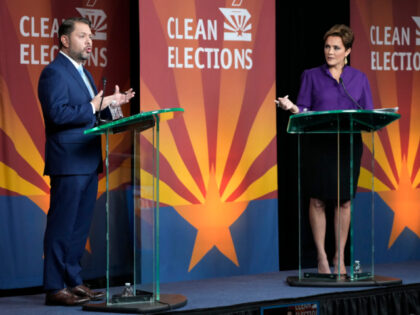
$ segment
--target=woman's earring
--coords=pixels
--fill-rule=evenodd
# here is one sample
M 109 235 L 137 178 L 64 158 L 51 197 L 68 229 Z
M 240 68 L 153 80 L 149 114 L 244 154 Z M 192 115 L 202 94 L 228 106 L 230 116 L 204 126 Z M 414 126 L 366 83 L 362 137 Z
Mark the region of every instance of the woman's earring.
M 345 65 L 347 65 L 348 62 L 347 57 L 347 55 L 344 60 Z

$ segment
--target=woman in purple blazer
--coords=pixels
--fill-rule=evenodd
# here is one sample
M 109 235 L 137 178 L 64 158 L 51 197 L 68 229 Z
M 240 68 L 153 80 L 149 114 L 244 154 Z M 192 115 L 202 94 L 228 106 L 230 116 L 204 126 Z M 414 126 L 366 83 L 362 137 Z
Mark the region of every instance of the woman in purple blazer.
M 326 220 L 325 208 L 328 201 L 335 201 L 335 216 L 334 220 L 336 240 L 336 249 L 333 261 L 335 273 L 345 274 L 344 252 L 350 223 L 350 200 L 354 195 L 350 196 L 349 137 L 344 134 L 340 136 L 340 199 L 337 203 L 337 136 L 328 134 L 306 136 L 303 148 L 308 153 L 304 158 L 304 185 L 310 197 L 309 206 L 309 217 L 317 253 L 318 265 L 318 272 L 326 274 L 331 273 L 325 248 Z M 296 104 L 292 103 L 287 96 L 278 98 L 276 102 L 280 108 L 296 113 L 308 111 L 321 111 L 351 109 L 373 109 L 373 103 L 369 83 L 364 73 L 347 65 L 347 57 L 350 53 L 354 38 L 352 30 L 344 25 L 334 25 L 324 36 L 324 51 L 326 63 L 321 66 L 303 71 L 301 85 Z M 353 192 L 356 191 L 360 168 L 360 164 L 363 147 L 360 134 L 354 134 L 354 170 L 353 177 L 354 181 Z

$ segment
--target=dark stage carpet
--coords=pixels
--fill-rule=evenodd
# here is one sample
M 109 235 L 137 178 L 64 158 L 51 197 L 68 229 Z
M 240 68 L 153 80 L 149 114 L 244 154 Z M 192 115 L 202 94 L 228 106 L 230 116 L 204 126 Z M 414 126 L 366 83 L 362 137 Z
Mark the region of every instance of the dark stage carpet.
M 420 295 L 420 260 L 402 263 L 375 265 L 375 274 L 403 279 L 403 284 L 389 288 L 375 287 L 331 288 L 323 287 L 291 287 L 286 282 L 286 277 L 298 275 L 296 271 L 286 271 L 262 274 L 182 282 L 161 284 L 161 293 L 181 294 L 187 297 L 188 301 L 187 305 L 171 312 L 178 313 L 223 313 L 259 313 L 260 306 L 288 304 L 303 301 L 315 301 L 327 298 L 331 299 L 332 296 L 343 299 L 347 296 L 366 296 L 376 294 L 376 292 L 413 290 Z M 44 306 L 44 294 L 22 296 L 4 297 L 0 298 L 0 314 L 14 314 L 18 315 L 41 314 L 105 314 L 103 313 L 81 311 L 81 307 Z M 411 303 L 418 304 L 410 307 L 415 309 L 406 314 L 420 314 L 415 312 L 420 304 L 420 300 L 412 297 Z M 369 313 L 375 314 L 375 310 Z M 396 310 L 397 315 L 400 310 Z M 402 308 L 401 312 L 406 311 Z

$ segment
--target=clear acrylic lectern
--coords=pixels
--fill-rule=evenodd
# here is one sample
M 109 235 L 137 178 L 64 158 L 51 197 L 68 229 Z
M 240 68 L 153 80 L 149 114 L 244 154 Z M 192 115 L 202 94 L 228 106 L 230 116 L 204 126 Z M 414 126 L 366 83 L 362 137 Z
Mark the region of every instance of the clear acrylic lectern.
M 298 276 L 287 277 L 288 284 L 295 286 L 366 286 L 396 284 L 401 283 L 400 279 L 375 275 L 374 263 L 374 133 L 400 117 L 397 112 L 384 110 L 335 110 L 333 111 L 304 112 L 290 116 L 287 132 L 293 134 L 297 134 L 298 140 L 298 199 L 299 235 L 299 265 Z M 370 230 L 369 237 L 360 242 L 355 242 L 354 214 L 355 206 L 354 198 L 350 198 L 350 224 L 347 243 L 349 247 L 349 264 L 342 268 L 339 263 L 331 273 L 318 273 L 316 257 L 312 266 L 303 266 L 302 258 L 305 254 L 303 239 L 308 240 L 308 236 L 312 236 L 309 220 L 309 196 L 305 189 L 308 179 L 303 175 L 312 174 L 304 163 L 311 160 L 311 137 L 316 136 L 320 144 L 325 139 L 334 145 L 333 150 L 336 156 L 331 159 L 334 171 L 331 178 L 336 177 L 331 184 L 337 187 L 331 207 L 334 211 L 325 215 L 333 215 L 335 210 L 340 217 L 340 207 L 336 206 L 344 201 L 340 195 L 354 196 L 357 185 L 355 176 L 358 172 L 354 164 L 357 152 L 355 140 L 359 140 L 360 154 L 362 150 L 361 137 L 362 132 L 371 133 L 371 143 L 366 145 L 370 148 L 371 155 L 365 151 L 365 161 L 370 159 L 370 170 L 363 170 L 363 177 L 371 176 L 371 188 L 370 200 L 359 204 L 368 215 L 364 216 L 367 220 L 363 222 L 363 227 L 357 227 Z M 335 239 L 340 239 L 341 221 L 337 220 L 338 227 L 334 232 Z M 340 242 L 336 242 L 334 252 L 338 252 L 338 261 L 340 261 Z M 348 167 L 347 173 L 339 168 Z M 331 175 L 320 172 L 318 176 Z M 350 176 L 343 177 L 343 172 Z
M 163 311 L 180 307 L 185 305 L 187 300 L 184 296 L 177 294 L 162 294 L 160 290 L 159 249 L 159 132 L 161 122 L 178 117 L 185 111 L 181 108 L 170 108 L 136 114 L 132 116 L 105 123 L 85 131 L 85 134 L 96 135 L 106 135 L 106 155 L 105 159 L 106 183 L 106 301 L 102 303 L 90 303 L 83 306 L 83 310 L 96 311 L 134 313 L 145 313 Z M 131 133 L 131 144 L 117 144 L 125 150 L 111 149 L 110 136 L 122 132 Z

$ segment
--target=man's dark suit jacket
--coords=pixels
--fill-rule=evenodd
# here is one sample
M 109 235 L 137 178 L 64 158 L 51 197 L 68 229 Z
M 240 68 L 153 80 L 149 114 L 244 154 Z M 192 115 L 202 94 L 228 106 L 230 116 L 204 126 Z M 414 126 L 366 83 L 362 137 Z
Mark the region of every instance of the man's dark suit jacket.
M 39 80 L 38 93 L 42 108 L 45 122 L 46 134 L 45 159 L 44 175 L 74 175 L 91 174 L 102 170 L 101 141 L 99 136 L 83 135 L 84 130 L 92 128 L 95 122 L 95 116 L 92 109 L 90 94 L 82 78 L 76 68 L 66 57 L 59 53 L 53 62 L 44 69 Z M 98 94 L 90 72 L 85 71 L 95 94 Z

